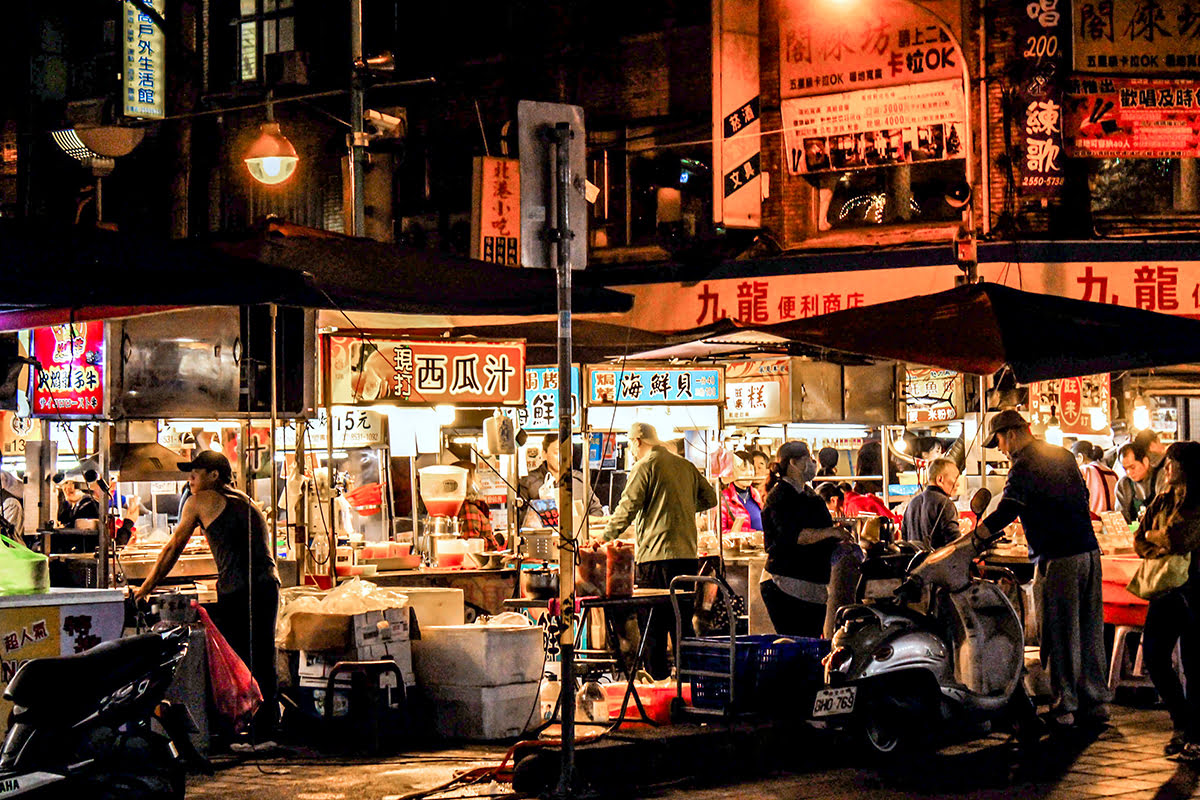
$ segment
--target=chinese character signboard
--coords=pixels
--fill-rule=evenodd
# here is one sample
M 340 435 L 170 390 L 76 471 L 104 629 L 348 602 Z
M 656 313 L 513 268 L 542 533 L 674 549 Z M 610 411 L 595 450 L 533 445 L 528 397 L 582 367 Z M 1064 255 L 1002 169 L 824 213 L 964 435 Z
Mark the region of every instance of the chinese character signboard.
M 963 414 L 963 381 L 960 373 L 950 370 L 927 368 L 907 368 L 904 389 L 904 399 L 906 407 L 906 420 L 908 424 L 937 423 L 961 418 Z
M 384 413 L 371 409 L 334 406 L 333 411 L 333 448 L 342 449 L 385 446 L 388 442 Z M 321 450 L 327 447 L 327 439 L 329 427 L 325 409 L 321 407 L 316 418 L 308 421 L 305 436 L 305 448 L 311 450 Z M 297 424 L 291 420 L 281 421 L 277 436 L 277 448 L 289 450 L 295 449 Z
M 426 406 L 438 404 L 521 405 L 524 401 L 525 344 L 519 341 L 379 339 L 345 336 L 329 336 L 331 400 L 333 404 L 356 405 L 383 403 Z
M 783 100 L 781 106 L 787 162 L 790 174 L 863 168 L 913 162 L 965 157 L 965 120 L 964 97 L 961 80 L 947 80 Z
M 1106 433 L 1110 424 L 1111 396 L 1110 374 L 1102 374 L 1037 382 L 1029 385 L 1031 421 L 1046 424 L 1053 414 L 1057 416 L 1063 433 L 1069 435 Z
M 1164 79 L 1157 80 L 1118 78 L 1083 78 L 1072 81 L 1066 101 L 1066 153 L 1072 157 L 1200 158 L 1200 139 L 1195 132 L 1200 129 L 1200 82 Z
M 587 390 L 588 406 L 691 404 L 720 404 L 724 402 L 724 369 L 720 367 L 692 368 L 662 367 L 588 367 Z
M 166 83 L 165 75 L 166 41 L 164 32 L 151 16 L 144 13 L 129 2 L 124 2 L 123 33 L 124 55 L 123 75 L 124 111 L 125 116 L 152 119 L 162 119 L 165 115 Z M 161 16 L 165 16 L 166 0 L 146 0 L 146 4 L 150 6 Z
M 104 370 L 105 358 L 103 321 L 91 321 L 82 323 L 66 324 L 35 329 L 33 333 L 34 356 L 40 365 L 32 377 L 32 412 L 34 417 L 51 417 L 61 419 L 92 419 L 104 416 Z
M 727 364 L 725 369 L 726 395 L 724 419 L 728 422 L 741 422 L 764 423 L 790 421 L 789 409 L 784 400 L 790 405 L 790 358 L 753 359 Z
M 963 68 L 962 57 L 944 27 L 932 13 L 909 2 L 887 2 L 859 5 L 852 14 L 833 5 L 819 12 L 810 4 L 786 2 L 780 4 L 780 98 L 788 98 L 961 77 Z
M 525 370 L 525 406 L 518 411 L 520 427 L 529 432 L 557 431 L 559 426 L 558 419 L 558 367 L 530 367 Z M 580 403 L 580 369 L 578 365 L 571 365 L 571 424 L 573 432 L 581 430 Z
M 1064 83 L 1067 70 L 1065 48 L 1068 19 L 1066 0 L 1036 0 L 1025 5 L 1016 22 L 1015 51 L 1019 72 L 1016 95 L 1020 111 L 1017 119 L 1022 157 L 1019 162 L 1021 194 L 1027 197 L 1053 197 L 1059 195 L 1064 185 L 1063 166 L 1063 132 L 1062 117 Z
M 474 193 L 472 211 L 471 257 L 508 266 L 520 266 L 520 168 L 518 159 L 479 157 L 474 160 Z
M 1081 72 L 1115 73 L 1127 76 L 1152 76 L 1165 74 L 1194 75 L 1200 68 L 1200 7 L 1192 0 L 1084 0 L 1075 6 L 1073 45 L 1074 70 Z
M 761 226 L 761 204 L 763 193 L 763 180 L 760 174 L 761 163 L 760 78 L 759 0 L 715 0 L 713 7 L 714 22 L 712 60 L 713 88 L 713 130 L 722 132 L 713 149 L 713 175 L 723 175 L 723 182 L 713 185 L 714 221 L 730 228 L 757 228 Z

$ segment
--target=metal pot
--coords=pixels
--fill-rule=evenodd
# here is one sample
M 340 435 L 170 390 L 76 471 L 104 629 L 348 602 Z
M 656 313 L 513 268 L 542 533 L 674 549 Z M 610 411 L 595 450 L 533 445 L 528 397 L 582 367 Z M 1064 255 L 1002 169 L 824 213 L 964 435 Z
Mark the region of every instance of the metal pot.
M 533 569 L 522 569 L 520 573 L 520 589 L 523 597 L 546 600 L 557 596 L 559 589 L 559 573 L 546 567 Z

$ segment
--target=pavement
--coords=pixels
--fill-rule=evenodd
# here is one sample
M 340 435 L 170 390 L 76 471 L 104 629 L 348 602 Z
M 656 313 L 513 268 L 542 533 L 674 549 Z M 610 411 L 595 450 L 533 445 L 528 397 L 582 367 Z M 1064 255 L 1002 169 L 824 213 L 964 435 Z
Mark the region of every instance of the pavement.
M 797 736 L 795 727 L 718 722 L 609 736 L 607 756 L 580 759 L 582 776 L 590 785 L 578 795 L 601 793 L 615 797 L 726 799 L 752 800 L 782 797 L 863 800 L 904 797 L 1060 800 L 1112 797 L 1124 800 L 1173 800 L 1200 795 L 1200 768 L 1165 759 L 1161 748 L 1170 735 L 1170 724 L 1163 709 L 1115 705 L 1110 725 L 1086 735 L 1054 735 L 1043 740 L 1032 757 L 1021 755 L 1007 736 L 997 734 L 887 767 L 869 765 L 859 747 L 816 731 Z M 442 787 L 466 770 L 498 765 L 505 755 L 505 746 L 429 744 L 381 758 L 332 756 L 304 749 L 254 756 L 226 756 L 215 759 L 216 775 L 189 777 L 187 797 L 266 800 L 414 800 L 419 797 L 533 797 L 537 790 L 514 794 L 511 785 L 487 778 L 471 786 Z M 555 755 L 548 753 L 523 762 L 524 767 L 542 758 L 544 767 L 553 767 Z M 649 774 L 635 767 L 639 760 L 656 771 Z

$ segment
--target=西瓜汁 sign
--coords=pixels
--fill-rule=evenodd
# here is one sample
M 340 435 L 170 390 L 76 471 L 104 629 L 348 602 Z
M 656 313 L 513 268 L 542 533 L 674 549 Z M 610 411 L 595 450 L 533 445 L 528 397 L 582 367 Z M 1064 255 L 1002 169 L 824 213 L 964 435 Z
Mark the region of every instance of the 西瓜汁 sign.
M 166 85 L 165 73 L 166 43 L 165 33 L 151 15 L 145 13 L 130 2 L 125 2 L 123 20 L 123 70 L 124 114 L 129 117 L 152 119 L 162 119 L 165 115 Z M 145 0 L 146 4 L 153 8 L 161 18 L 165 16 L 166 0 Z
M 1200 158 L 1200 139 L 1195 132 L 1200 126 L 1200 82 L 1190 80 L 1078 77 L 1072 81 L 1066 100 L 1065 130 L 1067 154 L 1073 157 L 1111 158 Z
M 380 339 L 368 337 L 328 336 L 331 403 L 344 405 L 386 404 L 420 406 L 443 404 L 508 405 L 518 406 L 524 404 L 525 343 L 521 341 Z
M 781 106 L 787 162 L 790 174 L 856 169 L 920 161 L 965 158 L 965 106 L 961 79 L 901 85 L 783 100 Z
M 557 431 L 559 426 L 558 419 L 559 379 L 557 367 L 528 367 L 525 371 L 525 403 L 523 408 L 518 411 L 520 427 L 529 432 Z M 580 369 L 578 365 L 571 365 L 571 425 L 573 431 L 579 431 L 581 423 L 580 414 Z
M 725 401 L 723 367 L 683 368 L 665 367 L 589 367 L 587 374 L 587 406 L 694 404 L 719 405 Z
M 727 422 L 766 423 L 790 421 L 789 409 L 785 407 L 783 400 L 787 398 L 790 404 L 790 358 L 754 359 L 727 364 L 725 368 L 725 408 L 724 417 Z
M 33 331 L 33 354 L 40 366 L 31 374 L 32 387 L 31 396 L 33 416 L 61 419 L 94 419 L 104 416 L 104 373 L 105 357 L 103 320 L 38 328 Z

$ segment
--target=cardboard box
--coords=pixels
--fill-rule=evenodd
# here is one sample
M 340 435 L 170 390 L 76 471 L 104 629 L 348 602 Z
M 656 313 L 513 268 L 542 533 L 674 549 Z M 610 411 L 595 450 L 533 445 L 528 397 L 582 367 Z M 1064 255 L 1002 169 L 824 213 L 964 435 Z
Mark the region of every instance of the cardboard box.
M 346 650 L 359 643 L 370 644 L 383 637 L 380 623 L 385 622 L 391 630 L 387 637 L 393 639 L 408 638 L 411 627 L 409 607 L 402 607 L 353 615 L 298 612 L 291 615 L 289 632 L 282 645 L 283 650 L 321 651 L 326 650 Z
M 372 645 L 344 650 L 312 651 L 300 651 L 298 670 L 301 686 L 314 685 L 313 680 L 324 686 L 336 663 L 343 661 L 361 661 L 392 660 L 396 662 L 407 685 L 415 685 L 416 681 L 413 667 L 410 643 L 406 641 Z

